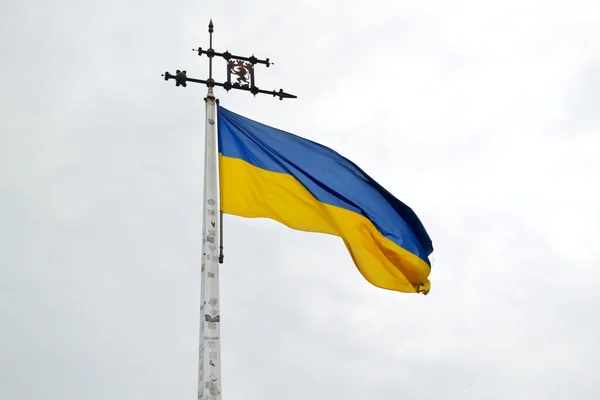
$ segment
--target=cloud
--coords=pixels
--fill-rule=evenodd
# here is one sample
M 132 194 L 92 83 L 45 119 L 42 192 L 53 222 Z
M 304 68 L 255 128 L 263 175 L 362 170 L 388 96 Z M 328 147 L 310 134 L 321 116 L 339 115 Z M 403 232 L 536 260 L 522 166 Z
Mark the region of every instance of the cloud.
M 104 2 L 79 3 L 63 0 L 49 4 L 10 3 L 0 17 L 5 63 L 1 79 L 0 166 L 0 398 L 15 399 L 153 399 L 194 397 L 196 392 L 200 277 L 204 87 L 175 88 L 160 77 L 165 70 L 186 69 L 191 77 L 206 77 L 206 59 L 191 52 L 191 48 L 209 44 L 205 25 L 214 18 L 216 49 L 271 58 L 276 64 L 256 71 L 258 86 L 298 94 L 298 100 L 284 101 L 241 93 L 217 93 L 226 109 L 328 145 L 351 159 L 417 212 L 434 240 L 432 292 L 425 297 L 383 291 L 364 281 L 339 238 L 292 231 L 272 221 L 225 216 L 225 261 L 221 273 L 224 398 L 449 398 L 533 399 L 596 398 L 597 345 L 598 277 L 600 220 L 595 182 L 600 171 L 598 125 L 595 109 L 597 90 L 595 41 L 600 8 L 586 1 L 422 2 L 381 1 L 376 5 L 347 2 L 162 3 Z M 224 64 L 215 61 L 215 77 L 224 78 Z

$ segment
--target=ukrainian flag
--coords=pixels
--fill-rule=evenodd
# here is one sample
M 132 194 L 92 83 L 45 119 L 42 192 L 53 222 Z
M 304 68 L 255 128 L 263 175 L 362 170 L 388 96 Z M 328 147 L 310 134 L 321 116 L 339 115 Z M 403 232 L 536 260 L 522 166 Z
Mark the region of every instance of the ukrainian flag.
M 421 292 L 427 294 L 430 288 L 429 275 L 431 267 L 428 257 L 433 250 L 431 239 L 415 213 L 376 182 L 352 162 L 327 147 L 283 131 L 258 123 L 218 106 L 218 141 L 221 209 L 224 213 L 250 218 L 262 217 L 278 221 L 293 229 L 334 235 L 342 238 L 358 269 L 369 282 L 378 287 L 403 292 Z

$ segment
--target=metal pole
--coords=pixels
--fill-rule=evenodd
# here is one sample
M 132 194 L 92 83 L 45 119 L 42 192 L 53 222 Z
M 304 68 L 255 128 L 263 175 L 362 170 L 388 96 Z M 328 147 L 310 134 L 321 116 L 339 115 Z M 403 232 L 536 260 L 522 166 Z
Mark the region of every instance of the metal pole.
M 214 87 L 222 87 L 228 91 L 233 89 L 250 92 L 255 95 L 266 94 L 281 98 L 296 98 L 296 96 L 283 91 L 259 89 L 255 84 L 254 75 L 254 65 L 263 64 L 268 67 L 271 63 L 268 58 L 261 60 L 254 56 L 248 57 L 234 55 L 228 52 L 216 52 L 212 47 L 213 23 L 211 19 L 208 28 L 210 37 L 209 49 L 204 50 L 200 47 L 196 50 L 199 56 L 206 54 L 209 60 L 209 76 L 207 80 L 188 78 L 186 70 L 177 70 L 174 75 L 167 71 L 162 75 L 166 81 L 174 79 L 177 87 L 187 87 L 188 82 L 205 84 L 209 89 L 206 100 L 204 184 L 202 248 L 200 324 L 198 394 L 198 400 L 221 400 L 221 388 L 220 315 L 219 278 L 219 264 L 223 262 L 223 234 L 222 225 L 223 219 L 218 194 L 216 114 L 216 101 L 213 91 Z M 217 82 L 213 79 L 212 68 L 212 59 L 216 56 L 227 60 L 227 74 L 228 78 L 226 82 Z M 231 81 L 231 76 L 237 76 L 236 81 Z
M 213 88 L 209 86 L 206 101 L 206 124 L 204 177 L 203 250 L 201 291 L 200 324 L 199 372 L 198 387 L 198 400 L 221 400 L 221 379 L 220 328 L 219 266 L 218 248 L 219 216 L 218 191 L 216 132 L 216 102 L 213 92 Z

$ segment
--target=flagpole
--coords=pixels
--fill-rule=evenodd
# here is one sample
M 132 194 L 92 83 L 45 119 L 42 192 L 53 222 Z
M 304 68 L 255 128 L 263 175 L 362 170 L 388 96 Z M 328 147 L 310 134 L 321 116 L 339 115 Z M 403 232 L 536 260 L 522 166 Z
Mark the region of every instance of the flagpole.
M 255 85 L 254 68 L 258 63 L 269 67 L 272 63 L 267 59 L 259 59 L 254 56 L 246 57 L 232 54 L 228 52 L 216 52 L 212 46 L 213 23 L 211 19 L 209 25 L 210 45 L 208 49 L 193 49 L 199 56 L 206 55 L 209 60 L 209 78 L 205 80 L 188 77 L 185 70 L 176 70 L 175 74 L 166 72 L 162 75 L 166 81 L 173 79 L 177 87 L 187 87 L 188 82 L 205 84 L 208 88 L 205 112 L 205 143 L 202 247 L 200 311 L 198 383 L 197 400 L 221 400 L 221 388 L 220 314 L 219 279 L 219 266 L 223 261 L 223 246 L 222 215 L 220 207 L 217 166 L 218 155 L 217 148 L 217 130 L 216 105 L 219 101 L 215 99 L 213 90 L 215 86 L 221 87 L 228 91 L 232 89 L 249 92 L 254 95 L 261 94 L 271 95 L 280 99 L 297 97 L 282 90 L 261 90 Z M 218 82 L 213 79 L 212 70 L 212 60 L 215 56 L 227 60 L 227 82 Z
M 203 253 L 201 283 L 200 330 L 198 393 L 198 400 L 221 400 L 221 365 L 220 342 L 220 311 L 219 278 L 218 236 L 219 228 L 217 159 L 216 134 L 216 102 L 213 92 L 213 88 L 209 87 L 206 102 L 204 187 L 203 222 Z
M 198 400 L 221 400 L 221 394 L 220 314 L 219 279 L 219 259 L 217 251 L 219 225 L 217 159 L 216 132 L 216 101 L 213 91 L 213 85 L 208 85 L 205 109 L 205 141 L 204 176 L 203 229 L 203 255 L 201 275 L 200 336 L 199 341 Z M 211 19 L 209 25 L 210 45 L 212 49 L 212 42 L 213 24 Z M 209 82 L 213 81 L 212 76 L 212 57 L 209 64 Z

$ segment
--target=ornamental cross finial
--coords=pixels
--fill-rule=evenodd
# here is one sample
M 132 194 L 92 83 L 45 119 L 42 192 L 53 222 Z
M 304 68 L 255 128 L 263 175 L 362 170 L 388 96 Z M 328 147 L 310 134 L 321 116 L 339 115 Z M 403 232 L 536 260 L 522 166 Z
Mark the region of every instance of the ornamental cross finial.
M 192 50 L 201 56 L 205 53 L 209 60 L 209 78 L 206 80 L 196 79 L 188 77 L 186 71 L 177 70 L 175 75 L 166 72 L 162 75 L 165 80 L 174 79 L 176 86 L 186 87 L 188 82 L 201 83 L 210 88 L 217 86 L 222 87 L 227 91 L 234 89 L 251 92 L 254 95 L 261 93 L 268 94 L 281 99 L 286 98 L 297 98 L 297 96 L 284 92 L 283 89 L 270 91 L 259 89 L 255 84 L 254 68 L 256 64 L 263 64 L 268 67 L 272 64 L 268 58 L 262 60 L 257 58 L 253 55 L 250 57 L 246 57 L 234 55 L 226 51 L 222 53 L 216 52 L 212 47 L 212 35 L 215 28 L 211 19 L 208 26 L 209 36 L 209 47 L 206 51 L 200 47 Z M 212 76 L 212 61 L 214 57 L 221 57 L 227 61 L 227 82 L 216 82 Z

